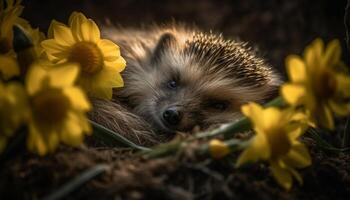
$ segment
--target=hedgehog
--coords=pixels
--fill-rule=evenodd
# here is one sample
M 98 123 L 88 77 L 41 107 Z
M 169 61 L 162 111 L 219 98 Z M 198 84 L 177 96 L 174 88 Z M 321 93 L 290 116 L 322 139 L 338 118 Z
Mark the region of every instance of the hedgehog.
M 125 28 L 105 27 L 103 31 L 104 36 L 116 42 L 120 47 L 121 53 L 127 63 L 127 68 L 121 73 L 124 80 L 124 87 L 114 89 L 112 101 L 97 99 L 93 99 L 94 109 L 90 117 L 95 121 L 139 144 L 146 145 L 153 145 L 167 140 L 179 132 L 186 133 L 191 133 L 194 128 L 204 130 L 237 120 L 240 116 L 240 105 L 252 101 L 262 103 L 274 96 L 281 81 L 280 76 L 265 60 L 258 55 L 257 51 L 244 42 L 238 40 L 226 39 L 220 34 L 201 31 L 197 28 L 192 28 L 176 25 L 168 26 L 153 26 L 149 28 L 137 29 Z

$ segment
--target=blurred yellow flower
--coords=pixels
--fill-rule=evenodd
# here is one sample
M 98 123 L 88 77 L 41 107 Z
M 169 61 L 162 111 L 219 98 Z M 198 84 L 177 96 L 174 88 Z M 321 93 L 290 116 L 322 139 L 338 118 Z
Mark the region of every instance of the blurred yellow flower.
M 37 63 L 32 66 L 28 72 L 26 82 L 26 89 L 29 96 L 31 109 L 32 110 L 29 122 L 29 136 L 27 141 L 28 149 L 38 153 L 40 155 L 44 155 L 55 150 L 60 141 L 66 144 L 74 146 L 78 145 L 82 143 L 84 134 L 90 133 L 90 126 L 86 117 L 86 113 L 90 108 L 90 104 L 82 91 L 77 87 L 73 85 L 77 77 L 79 69 L 77 64 L 63 64 L 48 68 Z
M 8 138 L 12 136 L 14 133 L 25 120 L 28 115 L 28 106 L 26 94 L 23 86 L 17 83 L 12 83 L 4 84 L 0 81 L 0 152 L 4 151 Z
M 15 55 L 12 47 L 13 37 L 13 25 L 19 25 L 25 27 L 26 27 L 30 26 L 28 22 L 19 16 L 21 15 L 24 8 L 21 4 L 20 6 L 21 1 L 19 0 L 16 1 L 12 0 L 5 0 L 0 2 L 0 54 L 10 54 L 14 56 Z
M 126 64 L 124 59 L 121 57 L 119 47 L 109 40 L 103 39 L 100 38 L 100 32 L 98 27 L 93 20 L 87 18 L 81 13 L 73 12 L 69 19 L 69 27 L 63 24 L 53 20 L 48 31 L 48 40 L 43 41 L 42 45 L 47 55 L 50 60 L 57 63 L 70 62 L 76 62 L 80 64 L 81 68 L 81 73 L 78 80 L 79 85 L 91 96 L 112 99 L 112 87 L 123 87 L 123 81 L 120 72 L 124 69 Z
M 264 109 L 259 105 L 255 103 L 250 103 L 242 106 L 242 111 L 252 122 L 255 131 L 255 135 L 251 140 L 248 146 L 239 157 L 236 165 L 238 166 L 250 162 L 255 162 L 259 160 L 264 160 L 269 161 L 273 177 L 275 178 L 280 185 L 287 189 L 291 188 L 294 176 L 300 184 L 302 182 L 302 178 L 295 168 L 303 168 L 311 164 L 311 158 L 305 145 L 298 141 L 299 136 L 304 133 L 307 126 L 307 124 L 303 122 L 306 121 L 306 117 L 302 114 L 292 112 L 292 110 L 280 110 L 272 107 Z
M 16 59 L 9 55 L 0 55 L 0 81 L 3 80 L 8 80 L 11 78 L 20 74 L 20 70 L 17 62 Z
M 42 31 L 41 33 L 38 28 L 33 29 L 32 27 L 25 27 L 25 29 L 29 36 L 32 42 L 35 52 L 38 55 L 36 56 L 43 58 L 41 57 L 47 56 L 44 54 L 44 50 L 41 45 L 41 42 L 46 39 L 45 35 Z
M 287 102 L 294 106 L 305 106 L 306 111 L 310 118 L 311 122 L 320 126 L 330 129 L 334 129 L 333 113 L 337 114 L 341 116 L 345 116 L 350 114 L 350 75 L 336 70 L 343 65 L 341 58 L 341 48 L 338 40 L 333 40 L 324 49 L 324 44 L 322 40 L 316 39 L 311 45 L 306 48 L 303 58 L 293 55 L 287 57 L 286 62 L 288 75 L 291 82 L 284 84 L 281 88 L 282 95 Z
M 209 143 L 209 151 L 212 157 L 216 159 L 219 159 L 224 157 L 230 153 L 230 149 L 228 145 L 227 145 L 223 142 L 217 139 L 212 139 Z

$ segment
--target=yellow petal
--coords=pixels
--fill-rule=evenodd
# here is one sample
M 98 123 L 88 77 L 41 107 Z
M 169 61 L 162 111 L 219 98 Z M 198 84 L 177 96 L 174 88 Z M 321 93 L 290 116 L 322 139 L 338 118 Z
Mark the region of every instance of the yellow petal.
M 263 114 L 264 121 L 263 128 L 265 130 L 270 130 L 274 129 L 274 127 L 282 125 L 280 124 L 284 122 L 281 120 L 283 116 L 280 110 L 276 108 L 272 107 L 268 107 L 270 108 L 266 108 L 262 114 Z
M 0 79 L 3 78 L 4 80 L 8 80 L 13 77 L 16 76 L 18 76 L 20 73 L 19 65 L 17 63 L 15 59 L 9 56 L 2 56 L 1 54 L 0 59 Z
M 296 141 L 286 156 L 283 160 L 286 164 L 287 165 L 292 167 L 293 168 L 303 168 L 311 165 L 311 158 L 309 153 L 308 150 L 305 145 L 300 142 Z
M 348 74 L 338 73 L 337 75 L 336 73 L 337 88 L 336 95 L 346 99 L 349 99 L 350 97 L 350 75 Z
M 317 118 L 318 124 L 322 127 L 324 127 L 328 129 L 333 130 L 334 128 L 334 122 L 332 113 L 330 109 L 325 105 L 321 105 L 317 110 L 317 112 L 315 114 L 316 120 Z
M 336 115 L 341 116 L 345 116 L 350 115 L 350 101 L 346 102 L 339 102 L 331 100 L 330 102 L 329 100 L 329 105 L 332 110 Z
M 292 168 L 289 168 L 290 173 L 291 173 L 296 180 L 297 180 L 300 185 L 304 184 L 303 183 L 303 180 L 301 174 L 300 176 L 299 172 Z
M 48 78 L 47 71 L 37 63 L 33 64 L 27 73 L 26 82 L 26 90 L 28 91 L 29 95 L 32 95 L 39 91 L 42 86 L 43 82 L 46 78 L 48 81 Z
M 104 56 L 104 60 L 105 59 L 109 61 L 113 59 L 119 58 L 121 55 L 120 56 L 120 51 L 119 46 L 112 42 L 112 41 L 106 39 L 102 39 L 98 42 L 97 46 L 98 44 L 99 50 L 100 48 Z
M 116 78 L 113 80 L 112 85 L 113 88 L 118 87 L 122 87 L 124 86 L 124 82 L 121 75 L 118 73 L 116 74 Z
M 262 115 L 263 111 L 263 108 L 258 104 L 251 102 L 242 106 L 241 107 L 241 112 L 246 116 L 251 119 L 253 124 L 257 127 L 262 127 L 264 123 L 264 119 Z
M 57 43 L 56 40 L 52 39 L 48 39 L 41 42 L 41 46 L 45 49 L 45 51 L 48 55 L 51 61 L 55 61 L 54 59 L 58 58 L 62 58 L 67 57 L 69 49 L 69 48 L 64 46 Z
M 62 141 L 66 144 L 73 146 L 76 146 L 82 143 L 83 139 L 83 135 L 82 128 L 80 125 L 79 118 L 75 112 L 72 111 L 68 113 L 68 116 L 65 122 L 64 123 L 64 127 L 60 133 Z
M 81 24 L 86 21 L 87 21 L 87 19 L 85 15 L 80 12 L 75 11 L 73 12 L 72 13 L 69 18 L 68 23 L 70 27 L 74 26 L 74 23 Z
M 304 100 L 306 95 L 306 89 L 303 85 L 295 84 L 285 84 L 281 86 L 281 93 L 286 102 L 294 106 L 296 106 L 302 103 L 303 103 Z
M 334 68 L 339 63 L 341 55 L 341 49 L 339 40 L 332 40 L 327 46 L 325 53 L 322 59 L 322 63 L 323 65 L 327 65 L 327 67 L 331 67 Z
M 47 34 L 49 39 L 53 39 L 54 38 L 54 34 L 53 27 L 56 26 L 60 25 L 61 26 L 65 26 L 64 24 L 55 20 L 52 20 L 48 29 L 48 34 Z
M 109 61 L 105 60 L 104 62 L 105 66 L 111 68 L 115 68 L 117 72 L 121 72 L 125 69 L 126 65 L 126 61 L 121 57 L 118 58 L 113 60 L 114 61 Z
M 284 128 L 286 133 L 288 134 L 288 137 L 290 141 L 293 141 L 300 137 L 306 131 L 308 127 L 308 123 L 306 122 L 293 122 L 293 123 L 286 124 Z
M 81 27 L 82 24 L 87 21 L 87 19 L 82 13 L 78 12 L 74 12 L 70 15 L 69 20 L 69 26 L 71 27 L 73 36 L 74 37 L 76 41 L 83 41 L 83 37 Z
M 57 131 L 53 129 L 49 132 L 45 133 L 47 138 L 46 145 L 47 143 L 48 151 L 50 152 L 54 152 L 56 149 L 59 143 L 59 136 L 57 132 L 55 132 Z
M 71 103 L 73 108 L 76 109 L 83 111 L 87 111 L 91 109 L 91 106 L 86 96 L 81 89 L 80 89 L 76 87 L 71 87 L 63 89 L 63 92 L 69 99 Z
M 41 135 L 42 133 L 41 134 L 32 122 L 30 125 L 29 123 L 29 138 L 27 139 L 27 143 L 28 149 L 34 152 L 36 152 L 41 156 L 42 156 L 48 153 L 48 149 Z
M 79 81 L 79 83 L 87 93 L 91 96 L 111 99 L 112 97 L 112 88 L 115 87 L 121 87 L 124 85 L 123 80 L 121 76 L 117 71 L 115 68 L 104 67 L 98 74 L 97 74 L 93 77 L 81 77 Z
M 80 125 L 82 128 L 83 133 L 87 134 L 85 135 L 90 135 L 92 131 L 90 123 L 87 119 L 86 115 L 84 114 L 86 113 L 78 113 L 77 111 L 76 115 L 77 113 L 78 120 L 80 123 Z
M 118 72 L 117 68 L 113 68 L 105 66 L 98 74 L 97 73 L 93 79 L 93 81 L 95 84 L 95 86 L 109 88 L 107 87 L 111 88 L 115 86 L 118 87 L 124 86 L 123 85 L 123 81 L 121 76 Z M 96 84 L 97 82 L 97 86 Z
M 324 49 L 324 45 L 323 41 L 319 38 L 318 38 L 312 42 L 305 50 L 304 55 L 306 66 L 308 67 L 308 71 L 312 71 L 309 73 L 311 73 L 321 67 L 321 62 Z
M 21 118 L 26 119 L 28 116 L 28 111 L 29 113 L 28 106 L 28 98 L 24 88 L 22 84 L 18 83 L 9 83 L 11 84 L 7 84 L 7 87 L 8 91 L 12 94 L 14 98 L 14 102 L 13 102 L 17 111 L 15 112 L 19 115 L 21 115 L 20 119 Z
M 211 156 L 215 159 L 219 159 L 224 157 L 230 153 L 230 149 L 228 145 L 221 141 L 217 139 L 214 139 L 209 142 L 209 151 Z
M 112 88 L 108 87 L 108 88 L 101 87 L 99 88 L 95 88 L 93 91 L 89 92 L 91 95 L 91 96 L 101 98 L 108 99 L 112 99 L 112 93 L 113 95 Z
M 265 159 L 268 157 L 269 153 L 269 151 L 266 139 L 264 135 L 262 134 L 257 134 L 257 135 L 253 137 L 248 145 L 248 146 L 241 154 L 238 159 L 236 163 L 236 167 L 239 167 L 244 164 L 251 162 L 255 162 L 259 160 L 260 159 Z
M 286 60 L 286 64 L 289 78 L 291 81 L 292 82 L 302 82 L 306 80 L 306 70 L 304 62 L 303 62 L 299 56 L 294 56 L 288 56 Z
M 48 72 L 50 79 L 50 83 L 52 87 L 57 87 L 62 88 L 60 87 L 65 87 L 73 85 L 78 75 L 79 71 L 79 65 L 74 63 L 66 63 L 64 64 L 56 65 L 51 68 Z
M 284 169 L 276 162 L 271 162 L 270 168 L 273 176 L 279 184 L 287 190 L 290 190 L 292 186 L 292 177 L 289 171 L 285 169 Z
M 70 29 L 67 26 L 59 24 L 53 24 L 53 33 L 55 41 L 60 45 L 65 46 L 72 46 L 75 42 L 75 41 L 72 34 Z
M 88 21 L 84 22 L 81 26 L 81 30 L 82 36 L 84 41 L 91 41 L 89 42 L 97 43 L 100 38 L 100 33 L 99 29 L 95 23 L 95 22 L 89 19 Z

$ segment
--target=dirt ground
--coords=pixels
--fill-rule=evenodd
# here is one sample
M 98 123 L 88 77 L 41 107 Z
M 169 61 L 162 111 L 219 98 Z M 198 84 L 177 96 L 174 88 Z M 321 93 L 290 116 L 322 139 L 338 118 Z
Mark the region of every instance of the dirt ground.
M 212 161 L 202 156 L 194 156 L 189 153 L 183 155 L 153 160 L 144 159 L 131 152 L 118 149 L 82 147 L 78 148 L 61 147 L 54 155 L 40 157 L 21 151 L 6 162 L 0 164 L 0 199 L 41 199 L 83 171 L 97 164 L 104 163 L 111 167 L 108 171 L 88 182 L 65 198 L 68 199 L 350 199 L 350 153 L 335 154 L 323 151 L 316 147 L 312 140 L 307 140 L 311 150 L 313 165 L 301 171 L 305 180 L 303 186 L 294 185 L 293 189 L 287 192 L 280 188 L 272 178 L 266 165 L 258 164 L 239 169 L 233 167 L 234 157 L 221 161 Z M 91 1 L 76 0 L 72 1 L 29 1 L 24 0 L 25 9 L 24 17 L 45 31 L 51 19 L 55 19 L 65 22 L 73 10 L 83 11 L 85 14 L 103 24 L 107 16 L 111 21 L 127 26 L 138 26 L 153 23 L 164 23 L 174 20 L 196 25 L 204 30 L 211 30 L 222 33 L 227 37 L 238 37 L 259 47 L 266 59 L 282 73 L 284 73 L 284 57 L 294 52 L 300 54 L 305 46 L 316 37 L 321 37 L 327 41 L 334 38 L 340 39 L 345 50 L 345 29 L 342 22 L 346 0 L 295 0 L 291 1 L 267 0 L 263 1 L 249 0 L 225 0 L 219 1 L 199 0 L 189 1 L 185 0 L 167 1 L 155 0 Z M 344 50 L 345 58 L 348 62 L 348 52 Z
M 350 156 L 346 154 L 335 155 L 326 153 L 321 151 L 309 142 L 311 148 L 313 163 L 311 167 L 302 170 L 304 181 L 303 187 L 296 184 L 292 190 L 288 192 L 280 188 L 272 178 L 266 165 L 262 164 L 256 164 L 240 169 L 234 169 L 232 161 L 236 158 L 230 158 L 220 161 L 212 161 L 202 156 L 194 156 L 189 153 L 178 156 L 152 160 L 147 160 L 129 152 L 113 149 L 95 149 L 83 147 L 76 149 L 62 147 L 56 154 L 41 158 L 30 154 L 25 154 L 11 160 L 1 167 L 0 193 L 3 199 L 39 199 L 49 194 L 81 172 L 97 164 L 104 163 L 111 167 L 108 171 L 94 178 L 64 199 L 350 199 Z

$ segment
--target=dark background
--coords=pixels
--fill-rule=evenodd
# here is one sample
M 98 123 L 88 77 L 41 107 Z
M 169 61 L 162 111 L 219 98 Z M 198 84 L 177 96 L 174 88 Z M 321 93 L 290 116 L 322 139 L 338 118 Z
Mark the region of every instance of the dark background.
M 37 26 L 46 32 L 52 18 L 67 24 L 68 17 L 72 11 L 80 11 L 101 25 L 109 18 L 112 23 L 127 26 L 137 27 L 153 23 L 162 24 L 173 21 L 184 22 L 191 25 L 195 25 L 206 31 L 211 30 L 222 33 L 227 37 L 237 37 L 258 47 L 266 59 L 280 71 L 284 72 L 284 59 L 286 55 L 293 53 L 301 53 L 305 46 L 315 38 L 320 37 L 327 41 L 334 38 L 340 39 L 345 50 L 345 29 L 343 23 L 343 19 L 346 0 L 228 0 L 147 0 L 54 0 L 24 0 L 25 9 L 23 16 L 31 22 L 33 26 Z M 344 51 L 344 55 L 348 55 L 348 51 Z

